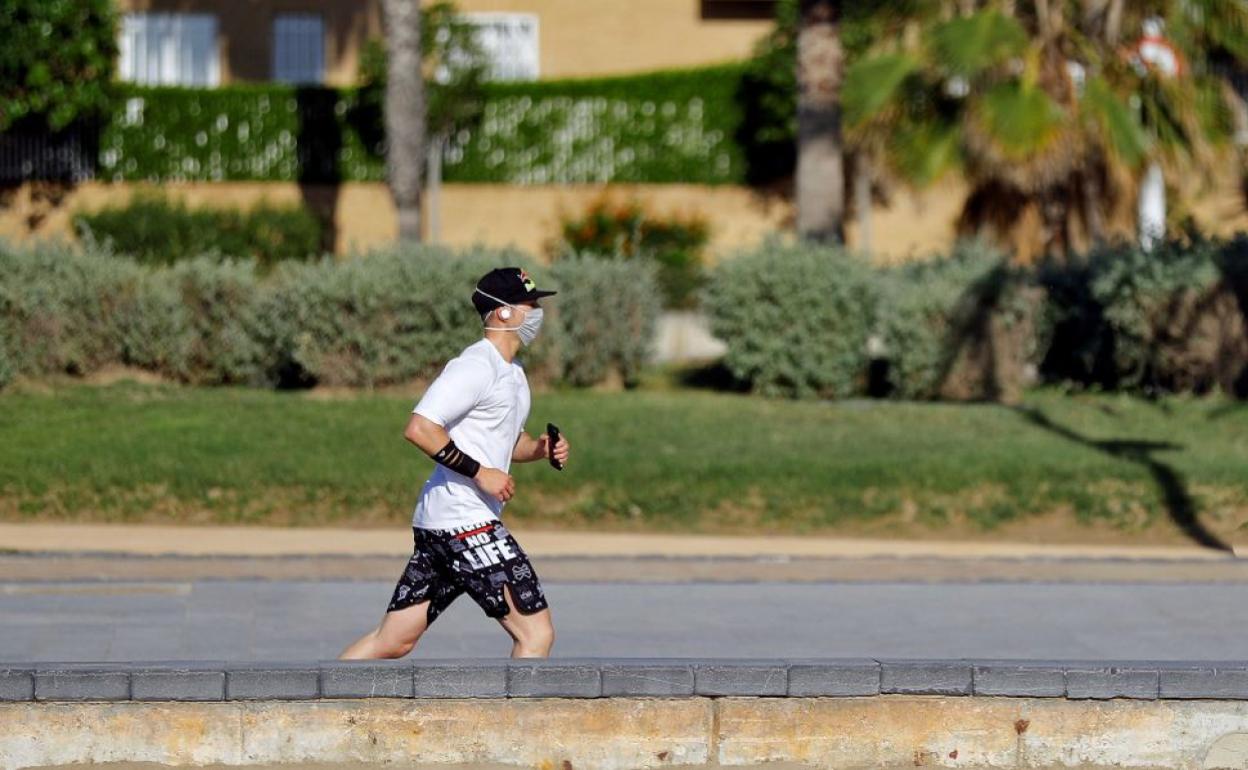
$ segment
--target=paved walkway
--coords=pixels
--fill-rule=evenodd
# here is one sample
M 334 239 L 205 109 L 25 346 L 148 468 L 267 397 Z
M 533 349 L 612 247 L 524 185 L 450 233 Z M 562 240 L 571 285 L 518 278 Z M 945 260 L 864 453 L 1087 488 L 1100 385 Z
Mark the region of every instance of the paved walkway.
M 559 656 L 1045 658 L 1248 659 L 1248 561 L 1201 549 L 854 540 L 822 538 L 756 538 L 520 532 L 544 580 L 555 611 Z M 0 524 L 0 661 L 183 659 L 265 660 L 331 657 L 379 620 L 410 548 L 407 531 Z M 465 598 L 439 620 L 416 654 L 428 657 L 505 656 L 510 644 L 499 628 Z
M 1248 660 L 1248 605 L 1242 585 L 1059 584 L 588 584 L 551 582 L 547 586 L 558 630 L 558 656 L 691 657 L 862 657 Z M 214 581 L 180 583 L 13 583 L 0 586 L 0 662 L 166 659 L 279 660 L 335 657 L 342 648 L 381 618 L 393 582 Z M 434 625 L 416 654 L 423 657 L 507 656 L 510 640 L 470 600 L 460 599 Z

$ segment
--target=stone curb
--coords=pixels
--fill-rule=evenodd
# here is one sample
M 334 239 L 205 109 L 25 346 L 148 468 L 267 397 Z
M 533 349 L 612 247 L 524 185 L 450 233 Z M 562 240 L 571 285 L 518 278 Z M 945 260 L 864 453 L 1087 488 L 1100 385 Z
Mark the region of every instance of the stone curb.
M 112 663 L 0 663 L 0 702 L 45 701 L 175 701 L 276 700 L 367 698 L 855 697 L 899 695 L 1091 699 L 1193 699 L 1248 700 L 1248 661 L 1130 661 L 850 659 L 753 660 L 571 658 L 546 660 L 475 659 L 453 660 L 240 662 L 208 661 L 163 661 Z

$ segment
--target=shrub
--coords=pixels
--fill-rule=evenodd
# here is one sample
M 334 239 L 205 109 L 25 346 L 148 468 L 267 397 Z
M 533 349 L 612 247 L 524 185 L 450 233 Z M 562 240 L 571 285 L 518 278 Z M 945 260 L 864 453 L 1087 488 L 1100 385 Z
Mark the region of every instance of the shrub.
M 233 208 L 188 208 L 182 201 L 171 201 L 159 193 L 138 194 L 125 205 L 105 208 L 92 213 L 79 213 L 74 216 L 74 227 L 91 239 L 109 244 L 116 251 L 133 256 L 145 263 L 170 264 L 186 256 L 213 252 L 235 257 L 256 259 L 264 270 L 282 259 L 304 259 L 321 251 L 322 226 L 317 217 L 304 206 L 277 206 L 265 203 L 245 211 Z
M 445 362 L 481 336 L 481 321 L 470 303 L 472 288 L 482 274 L 498 266 L 525 265 L 540 286 L 551 285 L 560 293 L 545 304 L 549 316 L 537 343 L 519 353 L 531 381 L 559 380 L 578 386 L 613 380 L 632 383 L 637 378 L 653 328 L 659 302 L 651 269 L 572 256 L 551 269 L 533 268 L 529 256 L 511 250 L 468 250 L 461 252 L 430 246 L 401 246 L 338 264 L 328 259 L 314 264 L 283 266 L 274 276 L 273 287 L 265 303 L 264 325 L 270 336 L 266 346 L 279 354 L 271 364 L 272 378 L 287 383 L 315 383 L 369 387 L 435 376 Z
M 0 244 L 0 323 L 3 327 L 0 337 L 8 340 L 11 370 L 33 376 L 56 374 L 84 375 L 121 359 L 121 325 L 141 271 L 133 262 L 102 252 L 81 252 L 65 244 L 45 243 L 21 250 Z
M 654 265 L 643 262 L 611 262 L 588 256 L 573 255 L 556 262 L 551 271 L 551 283 L 560 293 L 552 299 L 560 354 L 557 358 L 557 377 L 570 384 L 582 386 L 615 381 L 631 386 L 636 383 L 653 339 L 657 317 L 661 307 Z
M 267 384 L 273 352 L 264 345 L 265 336 L 260 326 L 261 312 L 261 295 L 253 263 L 248 261 L 220 260 L 208 257 L 196 257 L 163 269 L 164 276 L 178 297 L 181 312 L 170 321 L 176 343 L 170 348 L 182 351 L 181 370 L 169 372 L 181 380 L 193 384 Z M 156 295 L 151 306 L 160 308 L 169 297 Z
M 949 256 L 882 269 L 877 274 L 881 299 L 878 331 L 887 367 L 887 383 L 893 396 L 914 399 L 950 398 L 1016 401 L 1025 385 L 1034 382 L 1038 353 L 1036 318 L 1040 304 L 1038 293 L 1021 270 L 1010 266 L 1008 257 L 978 242 L 959 243 Z
M 868 362 L 867 341 L 876 319 L 878 298 L 869 267 L 840 248 L 772 243 L 723 263 L 714 271 L 703 301 L 709 312 L 712 332 L 726 342 L 728 348 L 724 362 L 733 375 L 749 384 L 754 391 L 767 395 L 843 397 L 863 391 Z
M 93 118 L 108 108 L 115 62 L 118 50 L 117 13 L 111 0 L 76 0 L 72 2 L 41 0 L 6 0 L 0 11 L 0 40 L 4 40 L 0 63 L 0 130 L 6 129 L 14 121 L 35 116 L 52 129 L 61 129 L 77 119 Z
M 1047 377 L 1111 389 L 1139 390 L 1145 392 L 1205 392 L 1218 387 L 1242 395 L 1248 383 L 1248 338 L 1242 276 L 1248 261 L 1248 241 L 1218 242 L 1196 238 L 1188 242 L 1171 241 L 1148 251 L 1126 244 L 1108 246 L 1065 265 L 1047 265 L 1041 275 L 1049 293 L 1055 338 L 1044 364 Z
M 283 266 L 275 275 L 275 286 L 267 304 L 265 321 L 275 338 L 273 347 L 285 356 L 276 364 L 284 379 L 309 380 L 332 385 L 375 386 L 435 375 L 440 366 L 481 335 L 481 322 L 470 302 L 470 294 L 477 279 L 491 268 L 523 262 L 522 256 L 506 252 L 473 252 L 461 254 L 437 247 L 399 247 L 338 263 L 328 258 L 313 264 Z
M 705 282 L 703 263 L 704 251 L 709 238 L 709 223 L 700 216 L 659 216 L 649 211 L 637 200 L 616 204 L 605 194 L 592 201 L 582 214 L 563 219 L 561 223 L 561 242 L 557 249 L 600 256 L 604 258 L 653 259 L 658 265 L 657 275 L 665 306 L 675 308 L 687 308 L 695 304 L 697 293 Z

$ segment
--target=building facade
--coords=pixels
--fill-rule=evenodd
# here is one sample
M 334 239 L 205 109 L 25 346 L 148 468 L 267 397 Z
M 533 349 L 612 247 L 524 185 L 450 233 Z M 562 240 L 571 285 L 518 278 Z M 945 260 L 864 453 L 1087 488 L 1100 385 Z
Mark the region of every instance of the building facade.
M 356 83 L 361 50 L 369 40 L 383 37 L 381 0 L 118 0 L 121 18 L 119 75 L 123 80 L 147 84 L 213 86 L 243 82 L 277 81 L 342 86 Z M 456 0 L 455 6 L 478 30 L 479 39 L 492 60 L 495 76 L 505 79 L 584 77 L 703 65 L 745 58 L 770 27 L 774 3 L 760 0 Z

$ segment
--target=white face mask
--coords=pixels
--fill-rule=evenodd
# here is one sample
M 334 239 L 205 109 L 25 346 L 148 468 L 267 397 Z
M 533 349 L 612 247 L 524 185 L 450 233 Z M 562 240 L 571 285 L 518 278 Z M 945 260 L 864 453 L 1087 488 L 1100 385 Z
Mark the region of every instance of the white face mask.
M 542 325 L 544 311 L 540 308 L 523 308 L 510 304 L 479 289 L 474 289 L 479 293 L 504 305 L 524 313 L 524 319 L 519 327 L 494 327 L 484 326 L 485 330 L 508 331 L 517 333 L 522 343 L 527 346 L 535 340 Z

